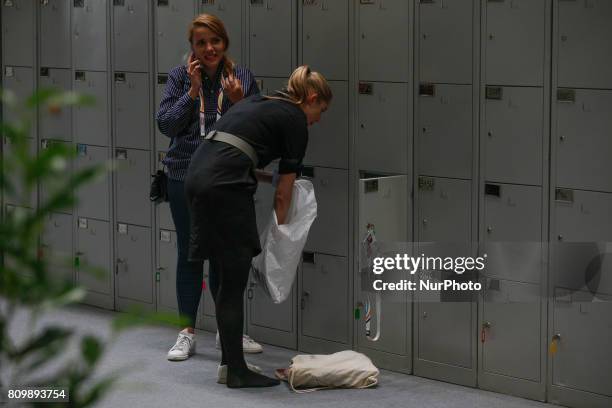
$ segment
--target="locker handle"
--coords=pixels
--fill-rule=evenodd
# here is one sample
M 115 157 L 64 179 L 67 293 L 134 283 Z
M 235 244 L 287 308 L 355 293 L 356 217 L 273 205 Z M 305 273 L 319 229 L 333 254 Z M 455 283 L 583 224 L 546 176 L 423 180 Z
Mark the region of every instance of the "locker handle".
M 305 308 L 305 304 L 306 300 L 310 295 L 310 293 L 306 291 L 305 290 L 302 294 L 302 296 L 300 304 L 300 307 L 303 311 Z

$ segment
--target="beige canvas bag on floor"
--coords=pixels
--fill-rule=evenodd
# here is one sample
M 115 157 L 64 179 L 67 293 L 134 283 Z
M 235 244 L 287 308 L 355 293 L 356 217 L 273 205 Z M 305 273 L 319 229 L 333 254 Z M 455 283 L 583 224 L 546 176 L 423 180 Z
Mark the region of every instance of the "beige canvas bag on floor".
M 360 353 L 351 350 L 347 350 L 329 355 L 298 355 L 293 358 L 290 367 L 286 369 L 276 370 L 277 377 L 288 382 L 293 391 L 300 393 L 333 388 L 368 388 L 377 384 L 379 371 L 368 357 Z

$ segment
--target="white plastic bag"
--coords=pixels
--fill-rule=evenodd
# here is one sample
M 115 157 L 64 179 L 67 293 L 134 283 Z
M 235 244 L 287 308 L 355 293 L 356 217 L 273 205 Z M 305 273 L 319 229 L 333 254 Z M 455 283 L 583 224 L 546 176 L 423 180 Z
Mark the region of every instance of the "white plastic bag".
M 279 225 L 273 208 L 269 223 L 260 236 L 262 252 L 252 260 L 253 271 L 253 277 L 264 289 L 274 303 L 281 303 L 288 297 L 297 273 L 297 269 L 308 234 L 310 228 L 317 215 L 317 204 L 312 183 L 308 180 L 300 179 L 294 182 L 291 204 L 287 215 L 286 224 Z

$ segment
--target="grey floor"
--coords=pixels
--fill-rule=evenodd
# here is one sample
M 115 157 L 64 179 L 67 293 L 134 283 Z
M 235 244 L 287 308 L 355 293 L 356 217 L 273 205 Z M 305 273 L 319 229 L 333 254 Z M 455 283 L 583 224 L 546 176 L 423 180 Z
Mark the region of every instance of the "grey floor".
M 112 343 L 100 368 L 100 374 L 106 374 L 118 370 L 123 371 L 120 382 L 98 406 L 103 407 L 218 407 L 222 408 L 241 407 L 333 407 L 478 408 L 529 408 L 533 407 L 550 408 L 554 406 L 523 399 L 382 370 L 378 388 L 364 390 L 330 390 L 304 394 L 294 394 L 284 385 L 267 389 L 232 390 L 216 383 L 216 369 L 220 353 L 214 348 L 214 333 L 197 331 L 197 354 L 185 362 L 170 362 L 165 359 L 166 352 L 176 339 L 176 330 L 164 327 L 135 328 L 124 333 Z M 78 328 L 82 332 L 107 336 L 109 323 L 116 313 L 85 306 L 79 306 L 52 313 L 43 320 Z M 248 356 L 247 360 L 262 367 L 270 376 L 275 368 L 286 367 L 296 351 L 265 345 L 264 353 Z M 28 328 L 26 319 L 18 319 L 11 331 L 24 333 Z

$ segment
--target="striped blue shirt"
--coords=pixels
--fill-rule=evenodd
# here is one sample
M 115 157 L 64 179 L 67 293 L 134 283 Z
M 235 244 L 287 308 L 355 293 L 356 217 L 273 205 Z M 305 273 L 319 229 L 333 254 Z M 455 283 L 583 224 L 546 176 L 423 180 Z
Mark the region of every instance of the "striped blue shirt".
M 194 101 L 188 94 L 191 84 L 185 64 L 172 69 L 169 73 L 167 82 L 156 118 L 159 129 L 162 133 L 172 139 L 172 143 L 163 161 L 168 170 L 168 177 L 180 181 L 184 180 L 193 154 L 201 142 L 199 113 L 200 109 L 200 100 L 199 96 Z M 223 67 L 221 62 L 213 82 L 203 74 L 202 89 L 205 106 L 205 125 L 206 133 L 213 129 L 217 118 L 218 95 L 221 88 L 220 78 Z M 247 68 L 235 65 L 234 76 L 241 81 L 245 97 L 260 93 L 253 75 Z M 221 116 L 233 105 L 228 97 L 224 94 L 221 109 Z

